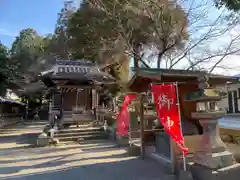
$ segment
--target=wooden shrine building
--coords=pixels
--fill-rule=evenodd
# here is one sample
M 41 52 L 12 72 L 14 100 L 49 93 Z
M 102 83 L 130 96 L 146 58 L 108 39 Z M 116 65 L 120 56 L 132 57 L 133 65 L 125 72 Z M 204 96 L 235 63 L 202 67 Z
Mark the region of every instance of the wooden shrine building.
M 138 137 L 143 137 L 141 141 L 142 146 L 154 146 L 155 149 L 153 154 L 159 156 L 161 160 L 163 160 L 168 163 L 173 163 L 174 156 L 176 156 L 171 153 L 179 153 L 179 149 L 172 142 L 162 128 L 161 124 L 159 124 L 156 130 L 153 121 L 157 119 L 158 121 L 158 117 L 154 112 L 154 107 L 151 90 L 151 83 L 178 83 L 178 91 L 181 115 L 181 119 L 183 131 L 183 135 L 185 136 L 185 142 L 187 146 L 192 148 L 188 151 L 193 152 L 199 143 L 198 141 L 202 134 L 203 130 L 199 122 L 192 118 L 192 112 L 195 112 L 197 108 L 197 102 L 185 101 L 186 95 L 191 94 L 199 90 L 199 80 L 204 77 L 208 79 L 207 83 L 213 88 L 217 90 L 217 86 L 220 85 L 226 84 L 227 82 L 238 83 L 239 79 L 235 77 L 231 77 L 211 74 L 201 71 L 191 71 L 171 69 L 157 69 L 139 68 L 137 72 L 133 69 L 134 74 L 129 82 L 128 86 L 129 92 L 135 92 L 140 93 L 144 92 L 146 96 L 145 100 L 142 106 L 144 107 L 143 120 L 143 130 L 137 131 L 137 127 L 132 126 L 133 132 L 140 132 L 144 133 Z M 154 139 L 148 136 L 155 137 Z
M 114 78 L 107 74 L 100 71 L 96 65 L 90 61 L 85 61 L 56 60 L 55 64 L 48 70 L 41 73 L 39 77 L 44 83 L 48 88 L 51 101 L 49 108 L 50 110 L 50 114 L 61 114 L 62 124 L 68 125 L 81 123 L 83 121 L 94 121 L 93 111 L 97 106 L 97 94 L 96 90 L 105 85 L 114 81 Z

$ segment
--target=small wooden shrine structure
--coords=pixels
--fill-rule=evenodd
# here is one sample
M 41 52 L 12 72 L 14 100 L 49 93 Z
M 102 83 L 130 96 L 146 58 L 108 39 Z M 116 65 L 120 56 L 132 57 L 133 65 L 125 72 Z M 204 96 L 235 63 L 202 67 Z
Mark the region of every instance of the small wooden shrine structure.
M 49 114 L 52 116 L 48 119 L 53 119 L 52 115 L 60 115 L 62 120 L 61 119 L 61 124 L 64 125 L 79 124 L 83 122 L 87 122 L 92 121 L 96 118 L 93 114 L 93 112 L 97 107 L 98 103 L 98 95 L 97 90 L 103 86 L 114 81 L 114 78 L 107 74 L 100 71 L 97 66 L 93 63 L 89 61 L 81 60 L 74 61 L 68 60 L 56 60 L 55 64 L 48 70 L 40 73 L 39 77 L 44 83 L 48 89 L 48 96 L 50 97 Z
M 197 106 L 197 101 L 186 101 L 186 94 L 190 94 L 199 91 L 199 80 L 203 77 L 207 77 L 209 86 L 216 89 L 218 85 L 222 85 L 228 82 L 237 83 L 239 78 L 210 74 L 200 71 L 191 71 L 171 69 L 173 70 L 165 69 L 155 69 L 139 68 L 137 72 L 133 71 L 135 73 L 132 77 L 128 85 L 129 92 L 137 92 L 143 98 L 140 102 L 140 112 L 136 112 L 138 117 L 141 122 L 134 127 L 133 125 L 129 134 L 133 139 L 140 136 L 142 153 L 144 153 L 146 149 L 152 155 L 168 164 L 169 163 L 175 171 L 177 166 L 179 166 L 180 151 L 178 147 L 163 130 L 160 124 L 153 126 L 155 119 L 158 123 L 158 118 L 154 112 L 154 106 L 151 91 L 151 83 L 177 83 L 178 87 L 179 101 L 180 105 L 183 134 L 185 138 L 185 144 L 189 149 L 189 159 L 196 150 L 203 135 L 203 131 L 202 124 L 192 116 L 198 107 Z M 210 97 L 209 101 L 214 101 Z
M 13 124 L 20 121 L 24 116 L 25 112 L 25 107 L 27 106 L 23 103 L 22 103 L 12 100 L 5 98 L 4 98 L 0 96 L 0 128 L 1 128 L 7 125 Z

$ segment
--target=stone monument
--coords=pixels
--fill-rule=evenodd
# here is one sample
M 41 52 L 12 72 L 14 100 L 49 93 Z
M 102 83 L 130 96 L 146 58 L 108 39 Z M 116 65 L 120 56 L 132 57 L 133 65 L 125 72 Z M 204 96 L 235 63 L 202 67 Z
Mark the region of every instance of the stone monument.
M 219 109 L 217 106 L 217 102 L 221 100 L 221 97 L 217 94 L 215 90 L 210 87 L 207 82 L 209 80 L 205 77 L 199 79 L 199 91 L 189 94 L 185 98 L 186 102 L 196 102 L 196 112 L 192 112 L 192 119 L 199 120 L 200 123 L 203 129 L 203 133 L 202 138 L 200 142 L 198 150 L 194 154 L 193 162 L 190 167 L 193 177 L 199 180 L 224 180 L 228 178 L 232 180 L 238 179 L 240 178 L 236 176 L 240 173 L 240 165 L 236 163 L 234 159 L 232 154 L 228 151 L 225 145 L 220 138 L 219 133 L 217 130 L 218 119 L 225 115 L 225 110 Z

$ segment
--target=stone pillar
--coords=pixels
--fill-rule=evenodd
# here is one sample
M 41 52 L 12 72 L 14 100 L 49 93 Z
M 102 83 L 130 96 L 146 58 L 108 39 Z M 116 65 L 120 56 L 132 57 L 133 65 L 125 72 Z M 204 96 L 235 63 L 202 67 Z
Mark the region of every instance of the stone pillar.
M 97 118 L 96 112 L 96 108 L 98 103 L 97 102 L 97 93 L 95 89 L 92 89 L 92 108 L 95 121 Z
M 199 149 L 197 151 L 194 156 L 194 161 L 195 163 L 208 168 L 215 169 L 223 168 L 234 164 L 234 159 L 232 154 L 228 151 L 227 150 L 225 145 L 222 141 L 219 135 L 219 133 L 217 133 L 217 128 L 218 120 L 214 119 L 209 119 L 211 120 L 200 120 L 200 123 L 203 128 L 203 135 L 199 145 Z
M 49 102 L 49 110 L 48 115 L 49 113 L 49 119 L 48 117 L 50 127 L 52 127 L 53 120 L 52 113 L 52 100 L 50 97 Z

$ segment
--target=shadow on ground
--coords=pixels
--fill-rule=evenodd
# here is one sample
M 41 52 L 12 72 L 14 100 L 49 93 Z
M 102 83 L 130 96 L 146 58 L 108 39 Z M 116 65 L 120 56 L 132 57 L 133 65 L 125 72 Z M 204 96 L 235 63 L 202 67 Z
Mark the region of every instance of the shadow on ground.
M 103 140 L 105 141 L 99 141 L 93 140 L 95 141 L 90 141 L 86 142 L 83 144 L 78 144 L 76 143 L 70 146 L 66 145 L 60 146 L 61 147 L 55 146 L 49 147 L 51 146 L 43 147 L 37 147 L 31 148 L 31 146 L 15 147 L 9 148 L 5 148 L 5 155 L 9 155 L 14 154 L 17 152 L 25 152 L 23 151 L 27 149 L 29 150 L 33 149 L 32 150 L 31 154 L 39 154 L 37 153 L 43 154 L 43 157 L 35 157 L 29 158 L 31 157 L 24 158 L 20 158 L 9 160 L 1 160 L 0 158 L 0 165 L 2 165 L 10 163 L 15 163 L 23 161 L 29 161 L 42 160 L 50 158 L 55 158 L 62 157 L 62 152 L 63 153 L 67 153 L 68 155 L 64 157 L 80 154 L 89 153 L 98 153 L 110 151 L 119 150 L 125 150 L 125 148 L 121 148 L 109 141 Z M 48 155 L 52 153 L 56 154 L 60 153 L 61 155 Z M 68 153 L 70 152 L 75 152 L 73 153 Z M 13 151 L 12 152 L 12 153 L 9 152 Z M 122 154 L 121 155 L 123 158 Z M 92 158 L 87 158 L 90 159 Z
M 57 147 L 31 148 L 12 146 L 8 148 L 6 143 L 21 144 L 32 144 L 38 134 L 38 130 L 36 129 L 44 125 L 44 123 L 39 125 L 31 122 L 31 123 L 16 127 L 14 130 L 21 132 L 17 135 L 5 134 L 0 134 L 0 144 L 5 143 L 3 150 L 0 146 L 0 179 L 7 180 L 88 180 L 171 180 L 163 178 L 169 176 L 169 170 L 149 160 L 142 161 L 136 157 L 128 157 L 124 149 L 120 148 L 108 141 L 92 141 L 80 142 L 80 144 L 75 144 Z M 35 131 L 31 132 L 31 128 L 35 128 Z
M 57 180 L 66 180 L 64 179 L 73 180 L 169 180 L 170 173 L 167 169 L 159 168 L 160 166 L 149 160 L 143 161 L 139 159 L 131 159 L 127 160 L 112 162 L 99 163 L 86 165 L 81 165 L 74 167 L 69 167 L 71 168 L 66 167 L 59 170 L 54 171 L 47 171 L 39 173 L 24 175 L 1 178 L 0 179 L 9 180 L 42 180 L 46 179 Z M 54 161 L 48 165 L 55 166 L 56 165 Z M 107 160 L 108 157 L 101 157 Z M 28 167 L 20 167 L 23 168 L 30 168 Z M 47 163 L 43 166 L 46 167 Z M 29 167 L 32 168 L 37 168 L 37 167 Z M 38 168 L 42 165 L 38 165 Z M 65 164 L 68 162 L 64 162 Z M 11 170 L 14 171 L 14 169 Z
M 41 133 L 24 133 L 26 134 L 14 135 L 10 135 L 0 136 L 0 143 L 2 144 L 9 143 L 24 144 L 32 144 L 36 143 L 36 140 L 37 136 Z
M 0 144 L 14 143 L 19 144 L 35 144 L 36 142 L 36 137 L 41 133 L 42 129 L 47 122 L 45 121 L 27 121 L 25 122 L 24 122 L 9 126 L 4 128 L 0 130 Z

